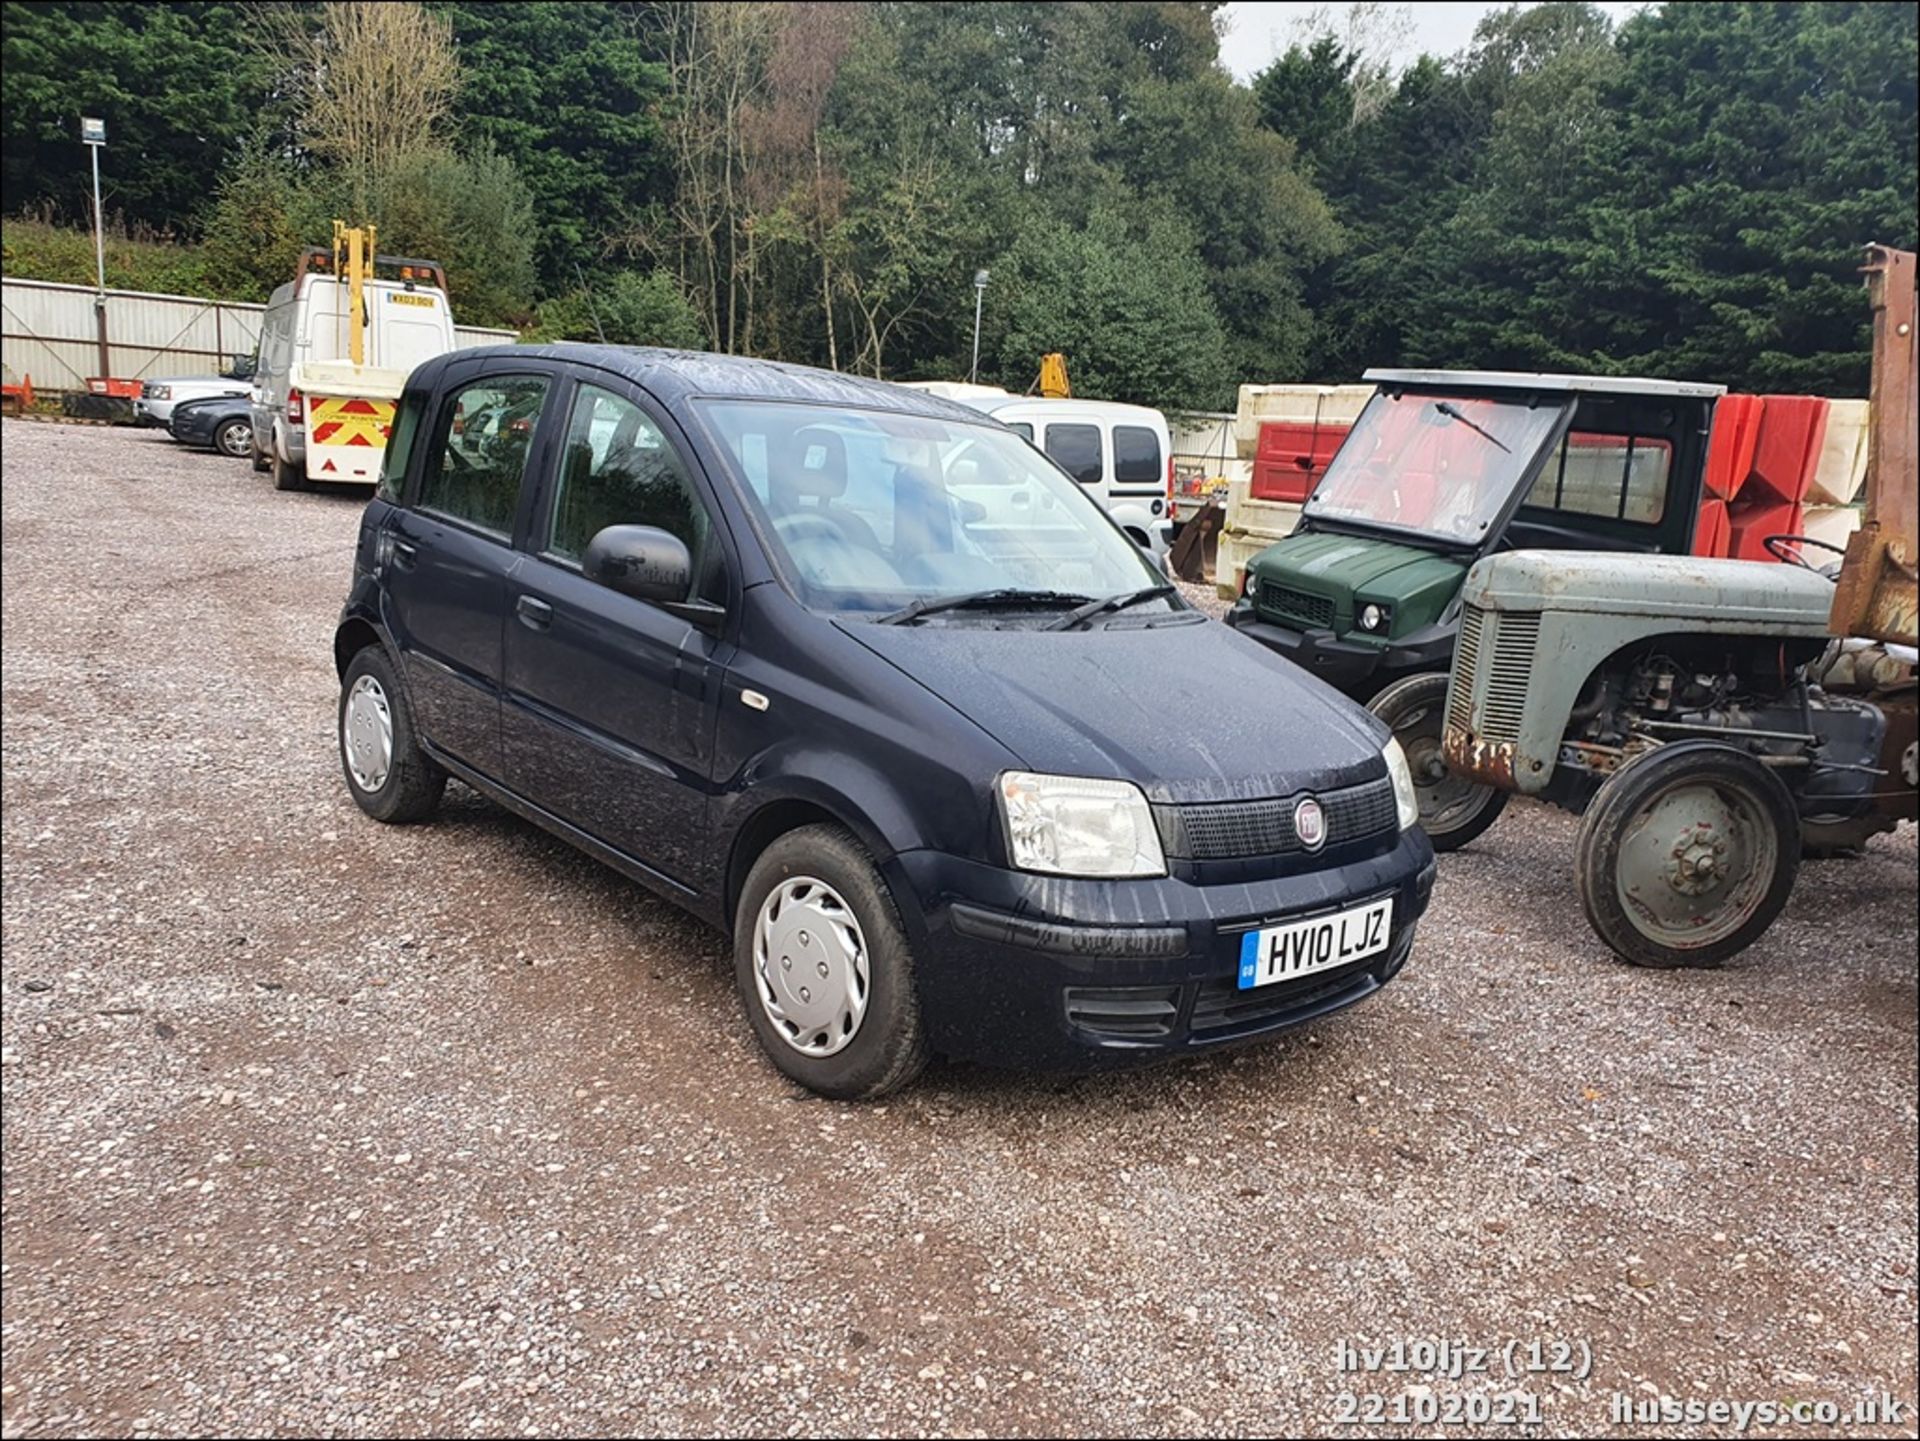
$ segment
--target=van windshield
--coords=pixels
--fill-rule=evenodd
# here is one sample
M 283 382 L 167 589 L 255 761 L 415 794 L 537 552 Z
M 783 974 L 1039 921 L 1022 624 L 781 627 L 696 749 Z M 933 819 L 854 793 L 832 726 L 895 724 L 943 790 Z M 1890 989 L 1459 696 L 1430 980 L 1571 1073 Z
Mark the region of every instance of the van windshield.
M 1142 552 L 1075 483 L 1019 437 L 996 425 L 886 412 L 771 402 L 715 401 L 699 404 L 743 491 L 750 497 L 775 560 L 805 604 L 826 612 L 876 619 L 928 598 L 995 591 L 1040 592 L 1095 598 L 1129 595 L 1165 581 Z
M 1559 432 L 1573 402 L 1538 403 L 1485 396 L 1382 391 L 1370 399 L 1330 463 L 1325 476 L 1303 508 L 1307 518 L 1390 527 L 1456 543 L 1478 543 Z

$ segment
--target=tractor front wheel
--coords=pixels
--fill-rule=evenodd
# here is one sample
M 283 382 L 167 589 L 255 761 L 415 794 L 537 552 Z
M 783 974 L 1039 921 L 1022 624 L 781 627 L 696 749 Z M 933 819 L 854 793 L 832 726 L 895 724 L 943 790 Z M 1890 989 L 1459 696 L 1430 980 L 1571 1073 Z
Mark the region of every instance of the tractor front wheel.
M 1658 968 L 1715 968 L 1762 936 L 1783 908 L 1791 892 L 1801 854 L 1800 825 L 1792 797 L 1777 775 L 1745 752 L 1712 740 L 1663 745 L 1618 771 L 1600 788 L 1581 820 L 1576 851 L 1576 876 L 1583 909 L 1595 933 L 1629 964 Z

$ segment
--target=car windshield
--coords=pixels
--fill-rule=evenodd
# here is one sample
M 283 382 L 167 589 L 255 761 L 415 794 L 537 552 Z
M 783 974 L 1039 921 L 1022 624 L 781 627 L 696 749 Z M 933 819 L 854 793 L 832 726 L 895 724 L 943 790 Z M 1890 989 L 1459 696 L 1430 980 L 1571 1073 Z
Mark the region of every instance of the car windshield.
M 1392 527 L 1454 542 L 1479 543 L 1551 441 L 1572 403 L 1539 403 L 1465 395 L 1381 391 L 1369 400 L 1304 508 L 1307 518 Z
M 761 530 L 803 602 L 818 610 L 872 619 L 939 614 L 944 623 L 982 623 L 993 612 L 1127 596 L 1164 584 L 1164 578 L 1082 489 L 1018 436 L 994 424 L 886 412 L 772 402 L 712 401 L 700 408 L 761 515 Z M 934 608 L 916 603 L 966 596 L 972 606 Z M 1138 604 L 1139 611 L 1164 611 L 1176 602 L 1158 598 Z

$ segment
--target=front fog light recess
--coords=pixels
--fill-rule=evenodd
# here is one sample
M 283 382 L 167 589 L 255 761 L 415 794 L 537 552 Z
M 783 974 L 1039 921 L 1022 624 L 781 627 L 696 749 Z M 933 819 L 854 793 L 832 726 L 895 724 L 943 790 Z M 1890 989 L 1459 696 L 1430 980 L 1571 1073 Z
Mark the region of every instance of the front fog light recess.
M 1105 878 L 1165 875 L 1165 859 L 1149 805 L 1139 787 L 1124 781 L 1006 771 L 999 779 L 998 791 L 1012 865 L 1020 869 L 1051 874 Z
M 1389 739 L 1383 751 L 1394 792 L 1399 827 L 1404 830 L 1418 823 L 1420 817 L 1418 797 L 1407 760 L 1397 739 Z

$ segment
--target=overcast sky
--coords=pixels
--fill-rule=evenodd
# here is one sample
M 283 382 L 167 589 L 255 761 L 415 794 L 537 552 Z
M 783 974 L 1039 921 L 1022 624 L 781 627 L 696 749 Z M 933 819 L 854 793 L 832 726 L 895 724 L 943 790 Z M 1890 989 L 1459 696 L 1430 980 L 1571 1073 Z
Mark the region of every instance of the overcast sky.
M 1286 49 L 1293 36 L 1294 22 L 1323 7 L 1337 16 L 1344 13 L 1345 6 L 1337 4 L 1322 6 L 1310 3 L 1277 3 L 1273 0 L 1235 0 L 1224 7 L 1230 27 L 1222 44 L 1222 59 L 1235 77 L 1245 82 Z M 1487 12 L 1503 7 L 1494 3 L 1475 3 L 1471 0 L 1428 0 L 1406 6 L 1413 22 L 1409 40 L 1395 61 L 1403 65 L 1424 52 L 1448 56 L 1468 44 L 1478 20 Z M 1603 3 L 1600 7 L 1618 21 L 1644 5 L 1640 3 Z

